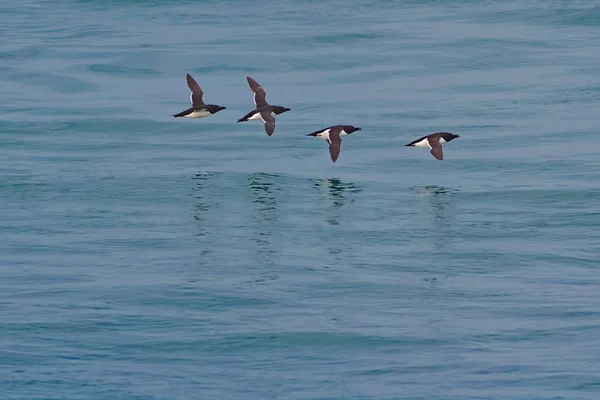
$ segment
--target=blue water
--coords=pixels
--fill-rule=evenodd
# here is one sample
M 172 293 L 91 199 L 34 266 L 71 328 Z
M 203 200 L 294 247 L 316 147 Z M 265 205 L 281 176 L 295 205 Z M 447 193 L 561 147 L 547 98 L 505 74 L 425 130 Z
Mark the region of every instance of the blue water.
M 328 1 L 108 1 L 6 0 L 0 6 L 0 399 L 528 399 L 599 399 L 600 390 L 600 7 L 592 1 Z M 268 138 L 260 122 L 234 122 L 254 107 L 246 75 L 263 84 L 270 102 L 293 109 L 277 117 L 276 133 Z M 171 117 L 190 106 L 185 74 L 190 72 L 202 86 L 206 101 L 228 108 L 200 121 Z M 363 130 L 344 138 L 340 158 L 332 164 L 325 142 L 304 135 L 333 124 L 355 124 Z M 403 146 L 421 135 L 443 130 L 462 136 L 444 146 L 445 161 L 436 161 L 427 150 Z

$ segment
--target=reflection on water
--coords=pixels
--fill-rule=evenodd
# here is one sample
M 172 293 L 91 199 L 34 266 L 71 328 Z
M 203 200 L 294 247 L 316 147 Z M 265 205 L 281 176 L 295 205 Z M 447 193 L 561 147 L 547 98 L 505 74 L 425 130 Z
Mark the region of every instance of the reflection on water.
M 212 172 L 201 172 L 196 174 L 192 177 L 194 184 L 191 195 L 195 200 L 194 209 L 192 215 L 197 222 L 198 231 L 196 235 L 199 236 L 205 236 L 208 232 L 209 225 L 206 222 L 206 217 L 211 207 L 209 203 L 210 196 L 207 198 L 205 194 L 208 183 L 217 173 Z M 208 248 L 203 251 L 208 253 Z
M 345 216 L 343 206 L 347 204 L 352 204 L 355 200 L 354 194 L 362 190 L 352 183 L 342 182 L 340 179 L 334 178 L 313 180 L 313 186 L 323 194 L 326 214 L 325 221 L 330 225 L 337 228 Z M 343 252 L 346 250 L 342 244 L 343 240 L 327 240 L 328 246 L 327 251 L 333 258 L 331 265 L 335 265 L 341 262 L 343 258 Z M 337 236 L 338 228 L 333 231 L 329 232 L 330 238 Z M 329 268 L 327 265 L 325 268 Z
M 276 206 L 274 192 L 280 190 L 280 188 L 275 186 L 276 182 L 279 177 L 277 175 L 264 173 L 253 173 L 248 176 L 248 185 L 250 188 L 254 197 L 254 201 L 253 202 L 259 205 L 258 209 L 262 211 L 275 210 Z
M 460 191 L 459 189 L 437 186 L 429 186 L 415 187 L 413 188 L 422 201 L 421 203 L 425 209 L 424 212 L 432 217 L 432 230 L 437 235 L 446 233 L 452 235 L 452 229 L 455 224 L 456 218 L 456 198 Z M 443 243 L 439 243 L 439 246 L 443 246 Z
M 339 225 L 340 221 L 341 213 L 339 209 L 344 206 L 348 202 L 353 203 L 355 201 L 351 194 L 359 192 L 361 190 L 352 183 L 345 183 L 336 178 L 330 178 L 326 179 L 314 180 L 314 186 L 321 191 L 325 193 L 326 203 L 331 205 L 328 208 L 326 221 L 332 225 Z
M 269 264 L 273 264 L 273 257 L 276 252 L 274 247 L 271 242 L 273 234 L 274 226 L 278 221 L 278 210 L 276 198 L 276 193 L 281 190 L 279 183 L 281 177 L 275 174 L 259 173 L 251 173 L 247 179 L 247 183 L 253 197 L 254 211 L 252 216 L 253 222 L 252 226 L 253 230 L 253 235 L 252 240 L 257 244 L 257 251 L 261 258 L 262 262 Z
M 331 218 L 327 221 L 335 225 L 339 224 L 339 215 L 336 214 L 336 209 L 340 208 L 349 201 L 350 203 L 354 202 L 354 198 L 350 194 L 360 192 L 360 189 L 352 183 L 345 183 L 336 178 L 314 180 L 314 186 L 321 191 L 324 192 L 327 202 L 331 204 L 330 211 Z
M 207 278 L 207 271 L 212 270 L 212 264 L 210 261 L 214 256 L 214 252 L 212 248 L 212 242 L 210 213 L 214 207 L 214 197 L 206 193 L 211 190 L 210 185 L 214 180 L 216 173 L 212 172 L 201 172 L 196 174 L 192 177 L 193 183 L 192 189 L 190 195 L 194 200 L 191 212 L 194 221 L 195 235 L 197 242 L 198 256 L 198 264 L 192 265 L 193 271 L 190 272 L 191 276 L 195 276 L 192 282 L 201 281 Z
M 261 173 L 243 174 L 201 172 L 193 176 L 193 189 L 190 194 L 193 198 L 192 215 L 196 237 L 198 244 L 200 270 L 222 267 L 219 260 L 227 260 L 224 262 L 241 262 L 246 268 L 241 274 L 249 274 L 252 279 L 245 281 L 247 283 L 264 283 L 274 280 L 278 277 L 274 272 L 274 257 L 277 251 L 273 237 L 278 228 L 279 220 L 277 194 L 281 189 L 281 176 Z M 232 253 L 244 254 L 243 259 L 232 260 Z M 223 246 L 223 242 L 227 242 L 233 249 Z M 260 275 L 254 276 L 257 271 Z
M 244 266 L 244 274 L 248 274 L 259 282 L 267 276 L 276 276 L 279 263 L 282 259 L 281 235 L 286 235 L 287 210 L 299 208 L 306 213 L 310 212 L 332 229 L 320 229 L 319 235 L 327 246 L 326 250 L 333 261 L 342 259 L 346 250 L 343 244 L 344 229 L 340 229 L 338 225 L 352 223 L 350 205 L 357 199 L 356 194 L 361 191 L 356 185 L 333 178 L 308 181 L 278 174 L 258 173 L 203 173 L 193 175 L 193 184 L 191 213 L 202 264 L 215 265 L 216 260 L 223 259 L 235 264 Z M 312 188 L 318 189 L 317 193 L 306 193 L 305 188 Z M 224 240 L 231 245 L 230 252 L 223 247 Z M 298 194 L 302 199 L 302 205 L 297 204 Z M 242 258 L 234 256 L 239 253 Z
M 426 196 L 430 196 L 437 197 L 447 195 L 454 195 L 459 193 L 459 189 L 450 188 L 434 185 L 428 185 L 430 186 L 416 187 L 415 188 L 421 195 Z

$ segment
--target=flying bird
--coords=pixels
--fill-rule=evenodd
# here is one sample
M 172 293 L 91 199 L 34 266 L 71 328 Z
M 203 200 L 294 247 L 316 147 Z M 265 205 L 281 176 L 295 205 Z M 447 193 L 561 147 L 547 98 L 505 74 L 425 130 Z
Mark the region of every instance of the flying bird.
M 190 99 L 193 107 L 172 116 L 176 117 L 197 118 L 204 118 L 227 108 L 226 107 L 210 104 L 205 104 L 203 100 L 203 92 L 198 84 L 190 74 L 186 74 L 186 81 L 191 92 Z
M 338 158 L 341 150 L 342 136 L 346 136 L 356 131 L 361 130 L 361 128 L 349 125 L 335 125 L 314 132 L 307 135 L 323 139 L 327 141 L 329 145 L 329 150 L 331 159 L 334 163 Z
M 275 120 L 274 116 L 290 110 L 290 108 L 268 104 L 266 100 L 266 93 L 259 83 L 250 77 L 247 77 L 248 84 L 254 95 L 253 97 L 256 108 L 248 113 L 236 122 L 241 122 L 251 120 L 262 120 L 264 123 L 265 130 L 268 136 L 270 136 L 274 133 L 275 127 Z
M 442 144 L 448 143 L 454 139 L 458 138 L 461 136 L 452 133 L 446 132 L 439 132 L 431 134 L 422 137 L 406 145 L 407 146 L 429 148 L 431 153 L 433 157 L 439 160 L 443 160 L 443 153 Z

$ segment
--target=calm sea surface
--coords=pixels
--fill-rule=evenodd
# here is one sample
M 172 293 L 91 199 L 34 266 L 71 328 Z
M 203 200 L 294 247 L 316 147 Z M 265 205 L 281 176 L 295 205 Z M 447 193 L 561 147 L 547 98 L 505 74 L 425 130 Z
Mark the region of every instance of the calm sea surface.
M 0 8 L 0 399 L 257 399 L 598 400 L 600 396 L 600 6 L 595 1 L 310 1 L 111 1 L 5 0 Z M 246 75 L 263 84 L 270 102 L 293 109 L 277 117 L 276 133 L 268 138 L 260 122 L 235 122 L 254 107 Z M 185 75 L 190 72 L 203 88 L 206 102 L 228 107 L 205 120 L 175 119 L 171 115 L 190 107 Z M 363 130 L 344 138 L 340 160 L 332 164 L 325 142 L 305 135 L 333 124 L 355 124 Z M 411 140 L 436 131 L 456 132 L 462 137 L 444 146 L 445 161 L 436 161 L 426 149 L 405 147 Z

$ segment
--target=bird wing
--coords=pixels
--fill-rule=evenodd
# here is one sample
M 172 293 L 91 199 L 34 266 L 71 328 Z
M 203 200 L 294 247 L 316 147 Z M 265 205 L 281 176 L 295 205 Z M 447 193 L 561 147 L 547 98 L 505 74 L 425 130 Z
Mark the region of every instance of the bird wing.
M 342 141 L 340 135 L 340 129 L 332 128 L 334 129 L 330 129 L 328 141 L 329 145 L 329 150 L 332 161 L 334 162 L 338 159 L 341 148 L 341 143 Z
M 257 108 L 267 105 L 266 98 L 266 93 L 260 84 L 259 84 L 253 79 L 247 76 L 247 80 L 250 88 L 254 93 L 254 102 Z
M 197 106 L 204 105 L 203 98 L 203 92 L 198 84 L 190 74 L 186 74 L 186 80 L 189 88 L 191 92 L 190 99 L 193 106 Z
M 439 142 L 439 138 L 429 138 L 428 140 L 429 146 L 430 144 L 431 149 L 430 151 L 433 156 L 434 157 L 439 160 L 443 160 L 443 151 L 442 146 Z
M 265 123 L 265 130 L 268 136 L 270 136 L 274 133 L 275 127 L 275 118 L 272 116 L 270 111 L 264 111 L 260 113 L 261 118 Z

